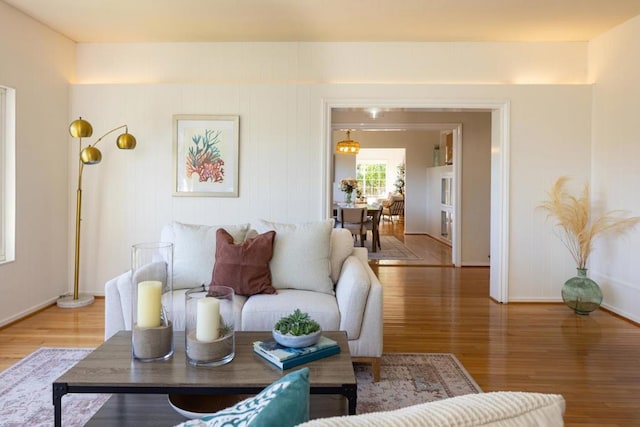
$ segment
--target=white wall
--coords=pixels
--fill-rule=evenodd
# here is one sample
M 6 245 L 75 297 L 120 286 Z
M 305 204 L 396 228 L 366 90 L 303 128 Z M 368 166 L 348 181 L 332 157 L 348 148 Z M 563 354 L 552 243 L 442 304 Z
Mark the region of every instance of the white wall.
M 69 278 L 73 263 L 73 224 L 76 154 L 66 134 L 67 123 L 80 114 L 93 122 L 96 135 L 126 121 L 140 142 L 135 152 L 121 152 L 103 142 L 104 163 L 85 170 L 81 290 L 102 295 L 104 281 L 128 268 L 130 244 L 157 239 L 162 225 L 172 219 L 196 223 L 235 223 L 261 217 L 284 221 L 316 220 L 328 215 L 323 211 L 323 105 L 330 99 L 431 100 L 448 100 L 454 108 L 457 102 L 508 101 L 510 105 L 510 183 L 509 300 L 558 300 L 561 283 L 567 278 L 567 252 L 533 211 L 554 178 L 565 173 L 587 178 L 590 165 L 591 92 L 587 80 L 587 43 L 349 43 L 79 44 L 77 51 L 77 76 L 67 71 L 73 60 L 72 44 L 3 5 L 0 47 L 19 58 L 9 69 L 16 79 L 30 96 L 24 100 L 18 130 L 24 140 L 19 157 L 44 149 L 46 153 L 38 162 L 20 160 L 18 255 L 43 262 L 38 270 L 24 264 L 2 267 L 2 282 L 18 295 L 4 318 L 61 292 L 65 286 L 51 284 Z M 171 115 L 176 114 L 236 114 L 240 116 L 240 197 L 236 199 L 204 198 L 175 198 L 171 196 Z M 70 146 L 66 158 L 41 142 L 54 140 L 56 136 Z M 67 78 L 80 84 L 71 87 L 70 114 L 65 94 Z M 25 206 L 49 206 L 46 215 Z M 38 126 L 26 126 L 30 117 L 39 119 Z M 66 166 L 63 176 L 56 167 Z M 66 260 L 67 272 L 59 270 Z M 66 257 L 59 249 L 66 244 Z
M 595 211 L 622 209 L 634 216 L 640 216 L 640 201 L 638 186 L 640 182 L 640 139 L 638 128 L 638 113 L 640 109 L 640 85 L 637 80 L 640 75 L 640 15 L 590 42 L 590 78 L 597 83 L 593 86 L 592 159 L 591 187 Z M 590 263 L 590 275 L 601 285 L 604 295 L 603 305 L 618 313 L 640 323 L 640 284 L 637 267 L 640 250 L 640 226 L 623 237 L 608 235 L 596 240 Z
M 221 82 L 226 83 L 249 82 L 281 83 L 288 84 L 294 81 L 304 83 L 436 83 L 440 84 L 459 83 L 469 84 L 486 83 L 529 84 L 563 83 L 568 84 L 585 82 L 587 74 L 587 44 L 582 42 L 554 43 L 396 43 L 204 43 L 112 44 L 106 43 L 78 44 L 78 83 L 172 83 Z
M 16 227 L 16 257 L 14 262 L 0 265 L 0 325 L 7 323 L 54 300 L 69 289 L 68 261 L 67 216 L 71 206 L 67 194 L 69 182 L 69 164 L 67 160 L 69 105 L 68 99 L 69 81 L 73 79 L 75 59 L 75 44 L 0 1 L 0 84 L 16 89 Z
M 134 152 L 104 151 L 103 163 L 85 172 L 85 204 L 82 278 L 85 290 L 102 294 L 104 281 L 128 268 L 130 245 L 141 241 L 157 239 L 162 225 L 172 219 L 195 223 L 219 224 L 253 220 L 260 217 L 281 221 L 302 221 L 319 219 L 328 215 L 322 211 L 323 189 L 321 159 L 324 147 L 321 136 L 323 102 L 328 99 L 404 99 L 409 100 L 450 99 L 452 103 L 474 99 L 510 100 L 511 118 L 510 300 L 559 300 L 560 285 L 566 278 L 566 259 L 548 257 L 550 253 L 565 254 L 564 246 L 551 235 L 543 217 L 536 220 L 535 209 L 555 177 L 566 173 L 584 176 L 589 167 L 589 150 L 590 86 L 584 85 L 363 85 L 304 84 L 290 85 L 213 84 L 119 85 L 75 85 L 72 89 L 72 116 L 82 115 L 93 120 L 95 131 L 126 121 L 138 139 L 138 146 Z M 206 198 L 176 198 L 171 196 L 171 114 L 240 114 L 240 197 L 236 199 Z M 540 263 L 548 267 L 540 270 Z

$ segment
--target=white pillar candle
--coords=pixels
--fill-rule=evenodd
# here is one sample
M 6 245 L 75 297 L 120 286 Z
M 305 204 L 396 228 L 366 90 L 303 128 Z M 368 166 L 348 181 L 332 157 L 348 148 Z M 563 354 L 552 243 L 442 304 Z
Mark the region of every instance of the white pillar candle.
M 161 326 L 161 305 L 162 283 L 159 281 L 143 281 L 138 284 L 137 315 L 137 323 L 138 327 L 150 328 Z
M 217 339 L 219 335 L 220 304 L 217 298 L 209 297 L 204 297 L 197 300 L 196 339 L 203 342 L 211 342 Z

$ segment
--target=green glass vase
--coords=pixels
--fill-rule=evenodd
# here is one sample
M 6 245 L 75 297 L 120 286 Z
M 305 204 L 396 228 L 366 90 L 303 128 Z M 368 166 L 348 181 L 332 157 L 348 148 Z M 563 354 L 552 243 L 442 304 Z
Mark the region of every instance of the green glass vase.
M 352 196 L 352 192 L 345 192 L 345 203 L 349 205 L 351 205 L 353 203 Z
M 578 314 L 583 315 L 587 315 L 598 308 L 602 304 L 603 295 L 599 286 L 595 281 L 587 277 L 587 269 L 577 268 L 577 276 L 571 278 L 565 282 L 562 291 L 562 298 L 565 303 Z

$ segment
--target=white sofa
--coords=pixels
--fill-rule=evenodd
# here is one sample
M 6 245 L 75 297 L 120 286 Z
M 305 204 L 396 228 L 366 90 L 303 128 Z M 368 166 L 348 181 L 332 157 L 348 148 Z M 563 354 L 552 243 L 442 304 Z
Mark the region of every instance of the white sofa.
M 276 231 L 272 258 L 269 265 L 276 294 L 260 294 L 249 296 L 236 296 L 235 330 L 256 331 L 270 331 L 278 319 L 298 308 L 320 323 L 323 330 L 346 330 L 350 352 L 354 360 L 372 364 L 375 379 L 379 379 L 380 361 L 382 350 L 382 286 L 368 264 L 367 249 L 354 247 L 349 230 L 333 229 L 333 220 L 302 224 L 280 224 L 260 220 L 254 224 L 224 225 L 220 226 L 194 225 L 172 222 L 163 228 L 159 241 L 174 243 L 173 281 L 174 297 L 172 318 L 175 330 L 184 330 L 184 295 L 187 289 L 211 283 L 216 249 L 216 229 L 223 228 L 233 236 L 235 242 L 243 242 L 248 234 L 263 233 L 270 230 Z M 119 330 L 131 330 L 131 271 L 109 280 L 105 285 L 105 340 Z
M 564 426 L 565 401 L 562 395 L 524 392 L 505 392 L 496 392 L 464 395 L 432 402 L 418 404 L 393 411 L 368 413 L 360 415 L 316 419 L 299 425 L 299 427 L 404 427 L 409 426 L 432 427 L 540 427 L 560 427 Z

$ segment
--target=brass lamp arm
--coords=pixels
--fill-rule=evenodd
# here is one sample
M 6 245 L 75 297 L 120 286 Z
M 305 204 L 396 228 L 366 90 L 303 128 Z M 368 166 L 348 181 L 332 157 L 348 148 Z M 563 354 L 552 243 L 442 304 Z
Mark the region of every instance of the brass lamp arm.
M 120 129 L 125 128 L 125 133 L 128 133 L 128 127 L 125 123 L 124 125 L 121 125 L 111 130 L 110 130 L 96 140 L 96 141 L 93 145 L 93 147 L 96 147 L 99 142 L 107 136 L 115 131 Z

